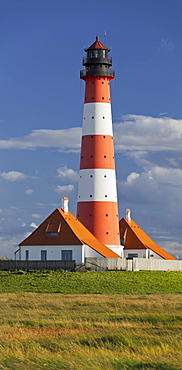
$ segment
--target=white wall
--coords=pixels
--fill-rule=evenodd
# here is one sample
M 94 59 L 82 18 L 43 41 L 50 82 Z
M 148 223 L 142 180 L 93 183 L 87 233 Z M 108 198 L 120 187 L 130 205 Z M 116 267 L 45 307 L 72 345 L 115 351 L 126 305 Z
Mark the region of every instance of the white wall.
M 129 253 L 130 254 L 138 254 L 138 258 L 149 258 L 150 255 L 150 258 L 161 259 L 163 258 L 161 257 L 157 254 L 151 250 L 149 249 L 124 249 L 124 257 L 127 258 L 128 258 Z
M 118 245 L 107 245 L 108 249 L 109 247 L 110 249 L 121 257 L 125 256 L 123 254 L 123 250 L 124 246 L 120 245 L 116 246 Z
M 43 246 L 21 246 L 21 260 L 25 260 L 26 258 L 26 252 L 24 251 L 28 250 L 29 252 L 29 260 L 41 260 L 41 251 L 46 249 L 47 253 L 47 260 L 61 260 L 61 251 L 64 250 L 72 250 L 72 259 L 77 261 L 75 262 L 79 263 L 83 263 L 84 261 L 84 246 L 82 245 L 69 245 L 47 246 L 41 245 Z
M 72 259 L 76 261 L 78 263 L 84 263 L 85 256 L 86 257 L 102 257 L 102 255 L 101 255 L 87 245 L 68 245 L 48 246 L 43 245 L 41 246 L 21 246 L 20 259 L 22 260 L 26 260 L 26 250 L 30 251 L 29 252 L 29 260 L 41 260 L 41 251 L 46 249 L 47 253 L 47 260 L 61 260 L 61 251 L 64 250 L 72 250 Z
M 87 245 L 85 245 L 85 257 L 103 257 L 103 256 L 91 248 Z

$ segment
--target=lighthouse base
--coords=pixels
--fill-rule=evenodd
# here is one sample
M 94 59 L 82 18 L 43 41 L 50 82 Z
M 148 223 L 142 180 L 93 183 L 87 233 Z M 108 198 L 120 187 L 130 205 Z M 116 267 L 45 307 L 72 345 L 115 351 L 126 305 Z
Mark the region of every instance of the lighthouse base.
M 118 254 L 119 257 L 123 258 L 124 256 L 124 251 L 123 253 L 124 246 L 122 245 L 106 245 L 107 247 L 117 254 Z

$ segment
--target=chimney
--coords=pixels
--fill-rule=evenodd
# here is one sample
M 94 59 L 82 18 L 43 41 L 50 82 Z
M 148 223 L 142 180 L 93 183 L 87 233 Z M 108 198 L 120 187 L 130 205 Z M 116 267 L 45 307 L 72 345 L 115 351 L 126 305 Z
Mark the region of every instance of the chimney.
M 63 197 L 62 200 L 62 210 L 66 213 L 68 213 L 68 205 L 69 199 L 67 197 Z
M 131 220 L 131 213 L 130 209 L 127 209 L 126 212 L 126 218 L 129 223 Z

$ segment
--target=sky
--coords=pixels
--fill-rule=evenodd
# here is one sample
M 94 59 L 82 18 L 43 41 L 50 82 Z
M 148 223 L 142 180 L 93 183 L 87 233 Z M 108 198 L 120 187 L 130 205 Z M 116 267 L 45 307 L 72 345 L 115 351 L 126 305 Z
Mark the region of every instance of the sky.
M 182 259 L 182 106 L 181 102 L 182 82 L 182 38 L 182 0 L 94 0 L 90 2 L 70 0 L 0 0 L 0 241 L 0 255 L 13 259 L 19 244 L 47 217 L 61 205 L 61 198 L 67 195 L 71 212 L 76 215 L 76 209 L 84 88 L 84 81 L 80 81 L 79 74 L 82 67 L 82 58 L 85 54 L 84 48 L 90 46 L 98 35 L 101 42 L 111 49 L 110 54 L 116 75 L 115 80 L 111 82 L 111 91 L 117 178 L 119 213 L 120 218 L 125 217 L 125 210 L 130 207 L 132 219 L 159 245 L 177 258 Z

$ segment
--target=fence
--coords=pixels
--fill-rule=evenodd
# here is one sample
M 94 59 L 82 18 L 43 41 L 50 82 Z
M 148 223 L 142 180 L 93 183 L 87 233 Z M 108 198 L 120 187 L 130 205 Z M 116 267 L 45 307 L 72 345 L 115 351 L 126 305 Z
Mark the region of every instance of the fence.
M 35 260 L 37 261 L 31 260 L 24 261 L 16 260 L 0 260 L 0 270 L 26 270 L 24 271 L 33 270 L 66 270 L 75 271 L 75 261 L 73 260 L 69 261 L 65 260 L 53 260 L 41 261 Z
M 157 271 L 182 271 L 182 260 L 167 260 L 148 258 L 150 259 L 140 258 L 127 259 L 125 258 L 90 258 L 85 258 L 85 263 L 77 263 L 74 261 L 53 260 L 43 261 L 30 261 L 8 260 L 0 260 L 0 270 L 24 270 L 26 271 L 31 270 L 60 270 L 79 271 L 83 271 L 87 270 L 94 271 L 120 270 L 129 271 L 152 270 Z
M 122 258 L 86 258 L 84 267 L 86 270 L 97 271 L 114 270 L 137 271 L 143 270 L 166 271 L 182 271 L 182 260 L 168 260 L 158 259 L 148 258 L 150 259 L 142 258 L 136 258 L 130 259 Z

